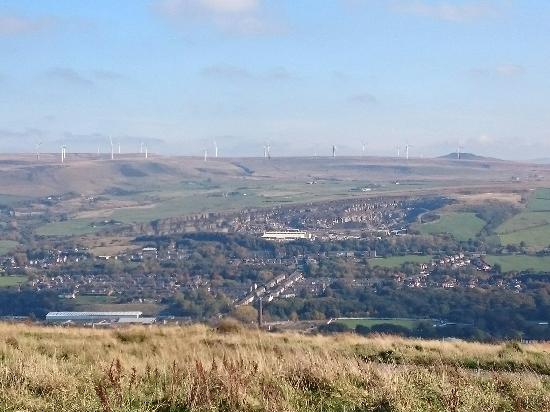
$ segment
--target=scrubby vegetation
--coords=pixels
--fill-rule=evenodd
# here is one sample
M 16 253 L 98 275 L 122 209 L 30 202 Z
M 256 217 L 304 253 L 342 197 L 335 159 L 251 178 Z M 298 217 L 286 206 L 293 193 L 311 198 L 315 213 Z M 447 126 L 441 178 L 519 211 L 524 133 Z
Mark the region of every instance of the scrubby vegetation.
M 0 409 L 12 411 L 219 411 L 544 411 L 550 409 L 550 345 L 509 343 L 492 345 L 458 342 L 423 341 L 383 336 L 360 337 L 356 335 L 320 336 L 289 334 L 271 334 L 239 328 L 212 329 L 204 326 L 135 328 L 116 330 L 50 328 L 22 325 L 0 325 Z

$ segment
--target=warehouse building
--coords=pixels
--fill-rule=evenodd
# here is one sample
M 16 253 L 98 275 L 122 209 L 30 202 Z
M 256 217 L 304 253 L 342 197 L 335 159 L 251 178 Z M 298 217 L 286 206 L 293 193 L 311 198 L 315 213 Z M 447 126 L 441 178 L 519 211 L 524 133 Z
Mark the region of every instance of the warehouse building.
M 301 239 L 311 239 L 312 235 L 308 232 L 296 230 L 286 230 L 282 231 L 271 231 L 265 232 L 261 237 L 268 240 L 289 241 Z
M 84 324 L 107 323 L 116 323 L 121 321 L 129 324 L 132 320 L 136 323 L 140 323 L 142 312 L 136 311 L 125 311 L 121 312 L 49 312 L 46 316 L 46 321 L 52 323 L 77 323 Z

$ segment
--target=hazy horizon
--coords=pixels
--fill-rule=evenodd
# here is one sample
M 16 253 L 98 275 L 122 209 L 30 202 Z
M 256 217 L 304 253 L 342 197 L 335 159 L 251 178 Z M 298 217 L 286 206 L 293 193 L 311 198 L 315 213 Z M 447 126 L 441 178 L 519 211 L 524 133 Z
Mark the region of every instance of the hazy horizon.
M 212 155 L 215 140 L 223 157 L 262 156 L 264 144 L 271 144 L 273 156 L 329 156 L 334 143 L 340 156 L 360 156 L 365 142 L 367 155 L 395 156 L 397 146 L 412 145 L 411 156 L 436 157 L 455 151 L 459 143 L 465 152 L 505 159 L 524 160 L 550 157 L 548 103 L 550 56 L 545 50 L 550 36 L 550 4 L 537 1 L 361 0 L 305 1 L 225 0 L 158 0 L 77 2 L 65 0 L 5 0 L 0 6 L 0 51 L 3 57 L 0 69 L 0 152 L 33 152 L 40 141 L 42 151 L 55 152 L 65 143 L 71 152 L 109 152 L 109 135 L 124 152 L 138 152 L 140 143 L 145 141 L 153 153 L 201 156 L 206 148 Z

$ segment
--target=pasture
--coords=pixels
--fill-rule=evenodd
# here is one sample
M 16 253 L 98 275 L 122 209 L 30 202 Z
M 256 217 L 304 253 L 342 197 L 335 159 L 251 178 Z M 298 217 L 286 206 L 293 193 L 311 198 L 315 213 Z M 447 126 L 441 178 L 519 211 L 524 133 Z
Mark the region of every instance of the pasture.
M 427 264 L 431 262 L 433 256 L 413 255 L 405 255 L 401 256 L 394 256 L 379 258 L 373 258 L 368 261 L 371 267 L 392 268 L 398 268 L 406 263 L 423 264 Z
M 501 224 L 496 230 L 502 244 L 505 245 L 511 244 L 516 245 L 523 243 L 532 250 L 540 250 L 550 246 L 550 189 L 537 189 L 533 194 L 524 210 L 515 216 Z
M 65 221 L 53 222 L 43 225 L 37 228 L 36 233 L 41 236 L 76 236 L 100 232 L 105 226 L 94 224 L 94 219 L 70 219 Z
M 334 321 L 345 325 L 352 329 L 359 325 L 371 328 L 376 325 L 387 324 L 404 327 L 410 329 L 414 329 L 419 323 L 423 322 L 427 322 L 434 323 L 435 321 L 431 319 L 419 319 L 397 318 L 338 318 L 334 320 Z
M 488 255 L 484 259 L 491 265 L 497 264 L 501 266 L 503 272 L 508 272 L 515 271 L 519 272 L 523 271 L 546 272 L 550 272 L 550 256 L 540 256 L 518 255 L 506 255 L 502 256 Z
M 19 244 L 18 242 L 10 240 L 0 240 L 0 256 L 4 256 L 6 255 L 15 249 Z
M 0 288 L 17 286 L 26 282 L 29 279 L 25 276 L 0 276 Z
M 443 214 L 437 221 L 425 223 L 415 226 L 423 234 L 430 234 L 434 235 L 441 234 L 448 234 L 452 236 L 457 240 L 462 241 L 466 241 L 477 237 L 486 224 L 487 223 L 473 213 L 461 212 L 452 212 Z

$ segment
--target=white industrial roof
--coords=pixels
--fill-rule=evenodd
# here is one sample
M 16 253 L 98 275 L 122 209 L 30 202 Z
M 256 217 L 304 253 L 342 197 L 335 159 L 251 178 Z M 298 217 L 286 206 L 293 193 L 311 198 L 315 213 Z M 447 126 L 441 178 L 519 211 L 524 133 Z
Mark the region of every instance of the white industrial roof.
M 71 316 L 75 317 L 96 316 L 118 316 L 122 317 L 127 316 L 132 316 L 134 317 L 143 315 L 141 311 L 122 311 L 120 312 L 50 312 L 45 316 L 50 317 L 67 317 Z

